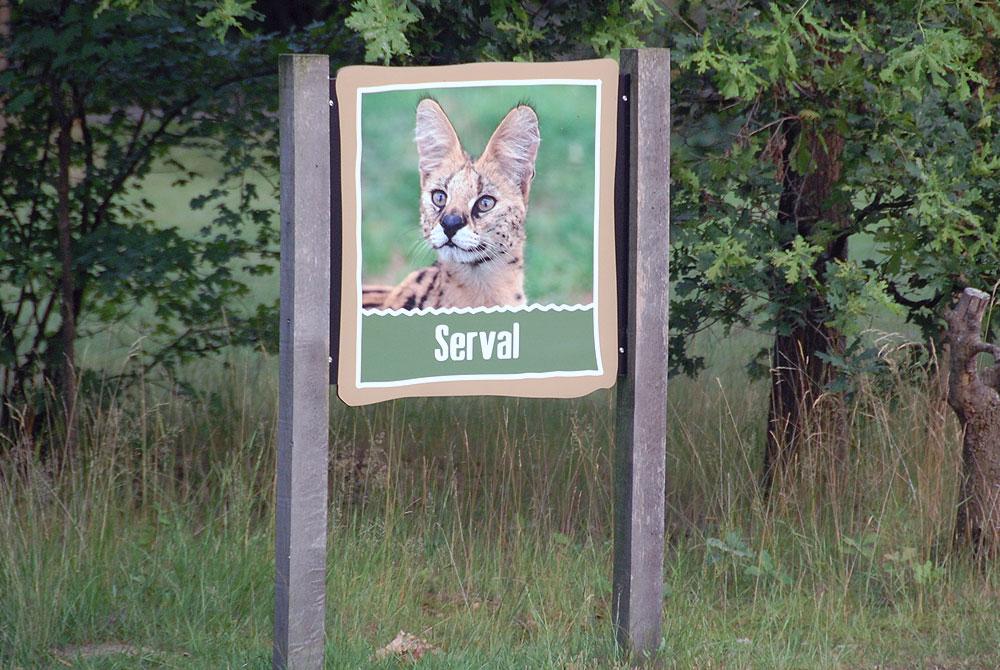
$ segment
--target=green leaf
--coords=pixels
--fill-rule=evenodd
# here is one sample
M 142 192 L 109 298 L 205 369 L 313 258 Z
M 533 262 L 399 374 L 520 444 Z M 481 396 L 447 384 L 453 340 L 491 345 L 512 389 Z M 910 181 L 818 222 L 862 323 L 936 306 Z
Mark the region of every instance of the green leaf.
M 365 56 L 366 62 L 380 62 L 387 66 L 393 57 L 410 55 L 410 49 L 406 34 L 407 28 L 418 21 L 420 17 L 419 12 L 410 8 L 408 3 L 396 0 L 356 0 L 353 4 L 353 11 L 345 21 L 345 25 L 361 35 L 366 44 Z

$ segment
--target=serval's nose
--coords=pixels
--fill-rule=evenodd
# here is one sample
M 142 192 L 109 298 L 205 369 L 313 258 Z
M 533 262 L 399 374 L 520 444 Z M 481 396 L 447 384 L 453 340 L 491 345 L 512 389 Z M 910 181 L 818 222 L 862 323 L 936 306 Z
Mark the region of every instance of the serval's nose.
M 448 213 L 441 220 L 441 226 L 448 239 L 450 239 L 465 225 L 465 221 L 464 217 L 458 214 Z

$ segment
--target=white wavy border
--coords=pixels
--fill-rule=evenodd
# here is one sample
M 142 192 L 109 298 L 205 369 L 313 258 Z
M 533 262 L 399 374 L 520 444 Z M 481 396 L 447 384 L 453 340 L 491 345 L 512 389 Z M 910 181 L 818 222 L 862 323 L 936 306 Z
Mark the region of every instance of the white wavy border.
M 580 311 L 594 309 L 594 302 L 587 304 L 562 305 L 534 303 L 530 305 L 515 307 L 509 306 L 432 308 L 402 309 L 394 309 L 370 308 L 361 310 L 361 316 L 409 316 L 432 315 L 471 314 L 507 313 L 521 313 L 537 311 L 545 312 L 550 311 Z

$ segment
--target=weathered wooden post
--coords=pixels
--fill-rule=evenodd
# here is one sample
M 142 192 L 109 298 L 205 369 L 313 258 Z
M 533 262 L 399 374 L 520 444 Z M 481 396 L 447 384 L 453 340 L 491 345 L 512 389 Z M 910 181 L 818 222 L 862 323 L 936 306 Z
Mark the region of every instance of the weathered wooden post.
M 621 51 L 621 72 L 628 77 L 629 151 L 627 330 L 624 370 L 619 370 L 615 465 L 616 505 L 612 616 L 618 642 L 626 651 L 646 655 L 657 650 L 662 625 L 665 489 L 669 219 L 669 161 L 670 139 L 669 108 L 669 51 L 665 49 L 629 49 Z
M 273 665 L 274 669 L 317 669 L 323 666 L 325 635 L 325 585 L 329 400 L 330 274 L 330 143 L 329 60 L 327 55 L 281 55 L 279 69 L 281 259 L 280 264 L 280 363 L 276 515 L 276 590 Z

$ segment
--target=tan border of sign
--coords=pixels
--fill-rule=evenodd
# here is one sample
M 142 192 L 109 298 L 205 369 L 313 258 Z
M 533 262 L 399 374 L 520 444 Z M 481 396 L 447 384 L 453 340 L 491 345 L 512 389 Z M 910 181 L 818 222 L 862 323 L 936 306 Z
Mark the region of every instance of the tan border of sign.
M 614 206 L 618 65 L 613 59 L 552 63 L 487 63 L 451 66 L 400 68 L 365 66 L 346 67 L 336 73 L 336 91 L 339 103 L 343 249 L 338 394 L 347 405 L 360 405 L 403 397 L 426 396 L 491 395 L 533 397 L 577 397 L 615 384 L 618 362 Z M 374 388 L 357 388 L 357 321 L 360 316 L 357 281 L 357 198 L 355 165 L 358 157 L 356 96 L 359 88 L 400 84 L 426 84 L 429 88 L 440 82 L 526 80 L 530 79 L 601 80 L 598 241 L 597 260 L 599 267 L 597 293 L 594 298 L 598 316 L 599 346 L 603 373 L 599 375 L 514 379 L 443 381 Z

